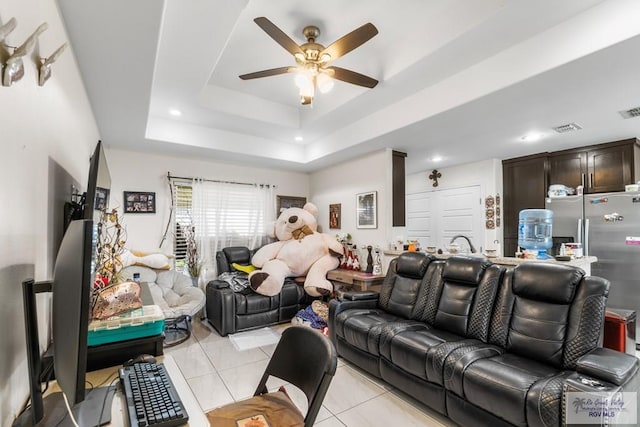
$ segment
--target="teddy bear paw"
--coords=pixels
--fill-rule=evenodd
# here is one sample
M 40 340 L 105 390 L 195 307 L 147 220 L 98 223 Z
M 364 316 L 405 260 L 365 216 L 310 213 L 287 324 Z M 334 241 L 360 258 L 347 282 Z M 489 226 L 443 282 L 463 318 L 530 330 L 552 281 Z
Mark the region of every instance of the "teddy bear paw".
M 316 292 L 322 296 L 326 296 L 330 294 L 331 292 L 330 290 L 323 288 L 316 287 Z
M 249 278 L 250 284 L 250 286 L 255 292 L 269 276 L 269 274 L 264 272 L 256 272 L 250 276 Z

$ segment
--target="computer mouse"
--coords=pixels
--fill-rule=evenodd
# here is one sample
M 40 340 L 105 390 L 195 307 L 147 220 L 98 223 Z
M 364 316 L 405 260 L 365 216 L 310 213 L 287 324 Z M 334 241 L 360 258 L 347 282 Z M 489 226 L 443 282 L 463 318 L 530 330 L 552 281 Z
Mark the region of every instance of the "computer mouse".
M 134 358 L 129 360 L 123 364 L 125 365 L 123 366 L 131 366 L 135 364 L 142 363 L 156 363 L 156 359 L 152 355 L 146 354 L 141 354 Z

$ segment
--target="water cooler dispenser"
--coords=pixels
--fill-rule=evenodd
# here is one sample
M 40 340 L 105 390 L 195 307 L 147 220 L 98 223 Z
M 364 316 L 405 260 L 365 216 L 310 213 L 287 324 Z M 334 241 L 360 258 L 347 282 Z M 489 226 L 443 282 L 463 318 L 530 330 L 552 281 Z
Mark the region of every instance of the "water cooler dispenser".
M 542 259 L 550 258 L 547 252 L 553 245 L 552 231 L 553 217 L 553 211 L 545 209 L 526 209 L 519 212 L 518 241 L 518 246 L 529 251 L 538 251 L 537 258 Z

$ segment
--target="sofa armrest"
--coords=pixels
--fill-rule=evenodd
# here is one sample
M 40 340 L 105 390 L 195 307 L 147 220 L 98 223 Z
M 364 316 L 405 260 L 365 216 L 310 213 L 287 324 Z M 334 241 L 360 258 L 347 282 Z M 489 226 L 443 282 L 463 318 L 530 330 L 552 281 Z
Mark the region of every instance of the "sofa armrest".
M 235 297 L 233 291 L 225 281 L 211 280 L 206 287 L 206 314 L 209 322 L 218 332 L 221 336 L 225 336 L 236 331 L 235 319 L 236 315 Z
M 605 348 L 597 348 L 579 359 L 578 358 L 576 371 L 581 374 L 601 379 L 619 386 L 625 384 L 638 370 L 639 361 L 637 357 L 634 357 L 624 353 Z
M 228 288 L 230 287 L 229 283 L 221 280 L 220 280 L 215 279 L 208 282 L 207 287 L 210 287 L 215 289 L 219 289 Z
M 342 294 L 340 300 L 345 301 L 356 301 L 373 300 L 377 301 L 380 293 L 373 291 L 348 291 L 343 293 Z
M 357 300 L 344 300 L 332 299 L 329 303 L 329 316 L 328 320 L 329 336 L 333 343 L 337 346 L 335 320 L 337 315 L 346 310 L 357 308 L 364 308 L 373 309 L 377 307 L 378 298 L 377 293 L 375 298 L 372 297 L 367 299 Z

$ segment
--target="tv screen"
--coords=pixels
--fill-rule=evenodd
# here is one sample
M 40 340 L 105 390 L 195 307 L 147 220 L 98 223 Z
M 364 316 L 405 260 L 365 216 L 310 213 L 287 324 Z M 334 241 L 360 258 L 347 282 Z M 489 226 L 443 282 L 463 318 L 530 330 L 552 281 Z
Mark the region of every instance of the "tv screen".
M 101 140 L 99 141 L 90 160 L 90 165 L 87 189 L 85 197 L 85 202 L 83 218 L 98 221 L 100 212 L 108 208 L 109 198 L 110 194 L 111 180 L 110 174 L 104 153 Z
M 84 219 L 72 221 L 64 234 L 56 259 L 52 281 L 35 283 L 31 280 L 24 281 L 28 286 L 23 285 L 25 304 L 25 320 L 32 402 L 29 410 L 20 416 L 13 425 L 32 425 L 40 422 L 39 426 L 58 425 L 67 415 L 65 399 L 71 407 L 77 422 L 82 426 L 101 425 L 111 418 L 110 410 L 102 411 L 110 406 L 110 400 L 113 396 L 113 388 L 96 388 L 86 391 L 85 384 L 87 361 L 87 339 L 90 314 L 90 294 L 95 276 L 98 212 L 107 208 L 111 181 L 101 142 L 96 147 L 90 161 Z M 56 379 L 62 392 L 50 395 L 43 401 L 40 386 L 40 367 L 41 363 L 38 345 L 37 316 L 34 293 L 52 291 L 52 306 L 51 313 L 53 362 Z

